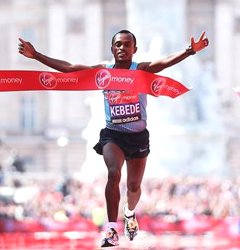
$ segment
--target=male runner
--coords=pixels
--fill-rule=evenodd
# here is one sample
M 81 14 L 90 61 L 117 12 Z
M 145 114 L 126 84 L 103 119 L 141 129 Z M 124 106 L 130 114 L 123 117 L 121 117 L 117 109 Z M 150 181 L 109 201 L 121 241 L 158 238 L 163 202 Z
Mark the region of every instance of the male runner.
M 105 193 L 108 221 L 108 225 L 106 235 L 101 244 L 102 247 L 117 246 L 119 245 L 118 231 L 117 222 L 120 198 L 120 194 L 119 185 L 121 177 L 121 168 L 126 160 L 127 172 L 127 202 L 124 207 L 125 223 L 125 235 L 132 241 L 139 231 L 135 213 L 135 209 L 140 198 L 141 192 L 141 184 L 145 169 L 147 158 L 150 151 L 149 146 L 149 133 L 146 127 L 147 113 L 146 115 L 147 95 L 138 93 L 131 91 L 103 91 L 105 108 L 106 122 L 106 127 L 100 131 L 100 139 L 94 148 L 98 154 L 102 154 L 108 170 L 108 178 L 106 186 Z M 153 73 L 157 73 L 168 67 L 176 64 L 208 46 L 208 40 L 205 36 L 205 31 L 201 34 L 200 38 L 196 43 L 193 37 L 191 39 L 191 45 L 186 49 L 171 55 L 165 58 L 151 62 L 143 62 L 137 63 L 132 61 L 133 55 L 137 52 L 136 40 L 135 36 L 128 30 L 121 30 L 113 36 L 112 41 L 111 51 L 115 60 L 113 65 L 100 64 L 93 66 L 79 64 L 75 65 L 68 62 L 48 57 L 36 51 L 32 44 L 20 38 L 19 53 L 25 56 L 36 60 L 56 70 L 63 72 L 70 72 L 94 68 L 113 68 L 120 69 L 141 70 Z M 120 103 L 117 101 L 120 97 L 122 101 L 122 110 L 121 117 L 119 114 Z M 132 112 L 129 112 L 131 106 Z

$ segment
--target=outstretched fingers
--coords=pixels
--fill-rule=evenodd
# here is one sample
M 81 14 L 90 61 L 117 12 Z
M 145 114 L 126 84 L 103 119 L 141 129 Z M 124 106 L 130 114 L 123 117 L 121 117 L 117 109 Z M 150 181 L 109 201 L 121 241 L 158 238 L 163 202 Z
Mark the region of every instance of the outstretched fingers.
M 208 46 L 209 45 L 209 41 L 208 38 L 204 38 L 204 40 L 203 41 L 205 46 Z
M 199 40 L 203 40 L 203 39 L 205 35 L 206 31 L 203 31 L 201 35 Z
M 191 37 L 191 44 L 192 46 L 195 42 L 194 37 Z
M 206 31 L 203 31 L 198 41 L 195 42 L 194 38 L 192 36 L 191 39 L 191 43 L 192 49 L 196 52 L 197 52 L 203 49 L 208 46 L 209 42 L 207 37 L 205 35 Z
M 19 41 L 22 43 L 27 42 L 21 38 L 19 38 Z
M 23 54 L 24 50 L 24 45 L 25 41 L 23 39 L 19 38 L 19 41 L 22 42 L 18 44 L 18 47 L 19 53 Z
M 34 56 L 35 50 L 31 43 L 22 39 L 23 38 L 19 38 L 20 44 L 19 42 L 18 47 L 19 53 L 29 58 L 33 58 Z
M 200 37 L 200 40 L 198 40 L 203 42 L 205 46 L 208 46 L 209 42 L 208 38 L 206 36 L 205 38 L 205 33 L 206 33 L 204 30 Z

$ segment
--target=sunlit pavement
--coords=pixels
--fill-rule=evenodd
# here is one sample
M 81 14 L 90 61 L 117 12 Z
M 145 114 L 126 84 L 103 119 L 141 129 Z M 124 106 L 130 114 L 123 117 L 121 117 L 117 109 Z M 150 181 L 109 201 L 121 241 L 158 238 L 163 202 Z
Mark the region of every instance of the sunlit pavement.
M 232 240 L 234 239 L 224 239 L 216 238 L 209 236 L 192 236 L 190 235 L 186 236 L 175 234 L 164 235 L 160 235 L 156 236 L 145 232 L 140 231 L 138 237 L 133 241 L 128 241 L 125 236 L 121 235 L 120 238 L 120 246 L 116 249 L 130 249 L 135 250 L 133 249 L 152 250 L 185 250 L 183 249 L 190 250 L 218 250 L 229 249 L 240 250 L 240 239 Z
M 103 235 L 95 232 L 90 233 L 78 232 L 54 233 L 55 232 L 28 234 L 18 233 L 8 234 L 4 233 L 0 235 L 0 249 L 3 250 L 66 250 L 81 250 L 110 249 L 127 250 L 125 249 L 134 250 L 200 250 L 240 250 L 240 238 L 231 239 L 215 238 L 209 235 L 202 236 L 184 235 L 174 234 L 154 235 L 141 231 L 140 231 L 136 239 L 130 242 L 126 239 L 124 235 L 120 235 L 120 246 L 118 247 L 101 248 L 100 245 Z

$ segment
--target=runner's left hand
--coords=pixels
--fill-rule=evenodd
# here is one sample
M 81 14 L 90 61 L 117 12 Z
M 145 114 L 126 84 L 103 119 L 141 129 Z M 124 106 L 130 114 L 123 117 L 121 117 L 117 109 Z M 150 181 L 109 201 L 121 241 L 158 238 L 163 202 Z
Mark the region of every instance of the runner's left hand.
M 193 36 L 192 38 L 191 36 L 191 46 L 193 51 L 197 52 L 203 49 L 208 46 L 209 42 L 208 38 L 206 37 L 205 36 L 205 30 L 201 35 L 199 40 L 196 43 Z

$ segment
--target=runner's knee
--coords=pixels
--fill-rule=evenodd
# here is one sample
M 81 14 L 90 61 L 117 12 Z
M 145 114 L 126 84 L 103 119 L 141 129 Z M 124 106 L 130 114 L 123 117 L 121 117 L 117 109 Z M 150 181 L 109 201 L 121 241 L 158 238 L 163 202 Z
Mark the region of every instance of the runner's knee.
M 141 186 L 139 182 L 132 182 L 128 183 L 127 187 L 128 191 L 132 193 L 136 193 L 140 191 L 141 190 Z
M 121 177 L 121 171 L 118 171 L 120 170 L 114 168 L 110 168 L 108 171 L 108 182 L 112 183 L 116 185 L 118 185 L 120 183 Z

